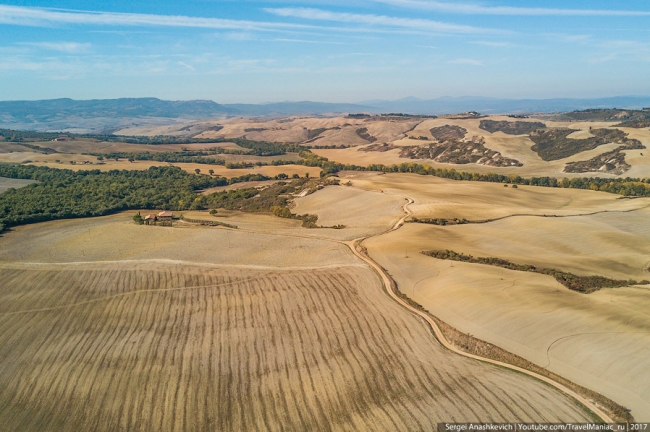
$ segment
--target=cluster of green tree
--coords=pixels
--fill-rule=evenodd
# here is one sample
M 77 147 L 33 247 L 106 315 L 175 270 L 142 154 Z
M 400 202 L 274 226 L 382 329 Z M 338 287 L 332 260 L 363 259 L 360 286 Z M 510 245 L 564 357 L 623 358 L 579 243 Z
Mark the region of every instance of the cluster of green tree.
M 20 142 L 20 145 L 27 148 L 40 152 L 44 154 L 49 154 L 58 153 L 58 151 L 54 149 L 47 147 L 38 146 L 33 144 L 31 144 L 24 142 Z
M 224 164 L 227 169 L 238 169 L 253 168 L 256 164 L 249 162 L 228 162 Z M 258 162 L 261 165 L 266 163 Z
M 364 127 L 365 128 L 360 128 L 356 130 L 356 134 L 361 138 L 371 143 L 377 141 L 377 138 L 373 136 L 368 133 L 368 129 Z
M 348 145 L 342 144 L 340 145 L 319 145 L 313 146 L 310 148 L 317 149 L 343 149 L 351 147 Z
M 412 173 L 456 180 L 473 181 L 513 184 L 513 187 L 520 185 L 594 190 L 632 197 L 639 197 L 650 196 L 650 179 L 628 178 L 565 178 L 560 180 L 552 177 L 539 177 L 523 178 L 518 175 L 507 175 L 492 173 L 481 174 L 458 171 L 454 169 L 436 168 L 416 163 L 406 163 L 389 165 L 373 164 L 362 166 L 334 162 L 306 150 L 301 152 L 300 156 L 304 158 L 304 165 L 309 166 L 320 167 L 322 177 L 342 171 L 375 171 L 387 173 Z
M 351 113 L 347 115 L 347 118 L 360 119 L 371 117 L 371 115 L 363 113 Z
M 513 122 L 507 121 L 481 120 L 479 128 L 487 131 L 493 133 L 500 131 L 506 134 L 513 135 L 519 135 L 528 134 L 538 129 L 542 129 L 546 128 L 546 124 L 539 122 L 533 122 L 517 121 Z
M 249 132 L 260 132 L 268 130 L 265 128 L 245 128 L 244 131 L 248 133 Z
M 144 208 L 148 209 L 165 208 L 172 210 L 181 210 L 197 208 L 197 190 L 217 186 L 228 182 L 224 179 L 190 175 L 179 168 L 171 167 L 155 167 L 142 171 L 116 171 L 102 172 L 98 170 L 88 171 L 82 170 L 78 172 L 25 165 L 0 164 L 0 176 L 5 177 L 37 180 L 38 182 L 19 189 L 10 189 L 0 195 L 0 223 L 6 227 L 57 219 L 96 216 L 109 214 L 122 210 Z
M 439 117 L 435 115 L 419 115 L 415 114 L 393 113 L 383 113 L 385 114 L 380 114 L 379 117 L 391 117 L 412 118 L 422 118 L 435 119 Z
M 622 127 L 627 127 L 640 129 L 650 127 L 650 120 L 629 120 L 616 125 Z
M 302 178 L 288 182 L 279 182 L 269 187 L 262 190 L 251 188 L 223 191 L 218 192 L 205 196 L 201 196 L 201 207 L 213 209 L 220 208 L 250 212 L 271 212 L 275 213 L 279 216 L 286 217 L 290 216 L 276 213 L 281 211 L 279 210 L 274 211 L 273 208 L 285 209 L 289 214 L 291 213 L 287 206 L 291 198 L 291 194 L 295 194 L 308 187 L 313 183 L 319 181 L 319 179 Z
M 612 109 L 589 109 L 564 113 L 559 116 L 559 120 L 588 121 L 622 121 L 621 126 L 628 122 L 643 121 L 650 121 L 650 112 L 643 110 L 621 109 L 616 108 Z
M 318 228 L 317 222 L 318 216 L 309 214 L 301 215 L 294 215 L 288 207 L 293 195 L 305 190 L 313 192 L 329 184 L 338 184 L 338 179 L 310 179 L 306 177 L 287 182 L 279 182 L 262 190 L 252 188 L 217 192 L 206 196 L 202 196 L 200 205 L 204 208 L 222 208 L 254 213 L 265 212 L 270 212 L 278 217 L 302 220 L 302 227 L 313 228 Z M 339 225 L 333 228 L 341 229 L 345 226 Z
M 9 189 L 0 195 L 0 231 L 13 226 L 51 220 L 105 215 L 128 209 L 158 209 L 163 208 L 171 210 L 203 209 L 207 207 L 204 197 L 197 192 L 202 189 L 244 182 L 276 179 L 281 180 L 289 177 L 285 174 L 270 177 L 258 174 L 249 174 L 229 179 L 222 177 L 201 176 L 189 174 L 177 167 L 153 167 L 147 170 L 116 170 L 104 172 L 98 170 L 84 171 L 74 171 L 27 165 L 8 164 L 0 163 L 0 177 L 35 180 L 39 182 L 17 189 Z
M 138 160 L 163 162 L 172 163 L 191 163 L 215 165 L 222 165 L 229 169 L 234 169 L 251 168 L 255 166 L 265 166 L 269 165 L 276 166 L 302 164 L 301 160 L 296 161 L 288 160 L 273 160 L 270 162 L 256 161 L 258 162 L 226 162 L 224 159 L 208 156 L 216 153 L 211 150 L 207 151 L 194 151 L 172 152 L 153 153 L 149 152 L 122 152 L 100 153 L 91 153 L 90 155 L 95 156 L 101 161 L 105 159 L 110 160 L 126 159 L 132 162 Z
M 224 165 L 227 163 L 224 159 L 207 156 L 214 153 L 202 151 L 194 151 L 192 152 L 164 152 L 160 153 L 140 152 L 114 152 L 102 154 L 100 153 L 92 153 L 91 155 L 96 156 L 100 161 L 104 159 L 112 159 L 117 160 L 122 159 L 126 159 L 130 161 L 152 161 L 172 163 L 192 163 L 218 165 Z
M 15 142 L 34 141 L 50 141 L 62 135 L 59 133 L 40 132 L 26 131 L 21 131 L 6 129 L 0 129 L 0 135 L 1 141 Z
M 474 257 L 470 255 L 466 255 L 449 250 L 443 251 L 423 251 L 422 254 L 439 259 L 450 260 L 472 263 L 496 266 L 512 270 L 538 273 L 548 275 L 553 277 L 560 283 L 569 289 L 583 293 L 590 293 L 598 290 L 602 288 L 615 288 L 642 284 L 640 285 L 650 284 L 650 281 L 618 280 L 608 278 L 601 276 L 579 276 L 568 272 L 564 272 L 556 269 L 541 268 L 531 265 L 522 265 L 513 263 L 503 259 L 492 257 Z
M 201 219 L 196 219 L 188 218 L 182 215 L 180 217 L 183 221 L 199 225 L 206 226 L 222 226 L 235 229 L 238 228 L 237 226 L 223 222 L 214 220 L 212 221 L 205 220 Z
M 451 225 L 456 225 L 467 224 L 471 222 L 466 219 L 462 218 L 454 218 L 450 219 L 444 218 L 421 218 L 413 217 L 411 220 L 412 222 L 417 223 L 429 224 L 442 226 Z
M 442 126 L 436 127 L 430 129 L 430 132 L 435 139 L 441 142 L 449 140 L 461 140 L 465 138 L 467 131 L 465 128 L 455 125 L 446 125 Z
M 594 129 L 590 131 L 593 136 L 583 139 L 576 139 L 568 138 L 569 135 L 577 131 L 573 129 L 557 128 L 552 129 L 540 129 L 536 130 L 530 134 L 530 138 L 535 144 L 530 148 L 534 151 L 545 161 L 551 161 L 566 158 L 584 151 L 591 150 L 599 146 L 611 143 L 617 143 L 622 144 L 629 149 L 641 149 L 645 148 L 640 141 L 633 139 L 628 139 L 626 133 L 617 129 Z
M 236 138 L 234 139 L 223 139 L 224 142 L 233 142 L 239 146 L 250 150 L 248 154 L 259 156 L 274 156 L 283 155 L 289 152 L 297 153 L 306 148 L 294 143 L 281 143 L 261 141 L 254 141 L 243 138 Z

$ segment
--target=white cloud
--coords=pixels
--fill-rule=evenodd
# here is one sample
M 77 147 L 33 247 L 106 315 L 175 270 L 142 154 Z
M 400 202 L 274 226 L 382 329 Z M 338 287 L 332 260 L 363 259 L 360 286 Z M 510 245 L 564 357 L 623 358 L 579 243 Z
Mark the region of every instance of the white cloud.
M 473 59 L 461 58 L 457 59 L 454 59 L 447 62 L 447 63 L 452 64 L 464 65 L 479 66 L 484 66 L 484 63 L 481 61 Z
M 290 17 L 344 23 L 348 23 L 395 28 L 442 33 L 468 34 L 485 33 L 505 33 L 500 30 L 487 29 L 464 25 L 460 25 L 423 19 L 417 19 L 393 17 L 381 15 L 334 12 L 319 9 L 307 8 L 268 8 L 264 11 L 283 17 Z
M 183 67 L 188 70 L 193 72 L 197 70 L 191 65 L 181 61 L 178 61 L 177 64 Z
M 57 51 L 68 53 L 81 53 L 88 52 L 92 45 L 89 43 L 63 42 L 36 42 L 34 43 L 21 43 L 21 45 L 25 45 L 39 48 L 48 50 Z
M 371 0 L 375 2 L 409 8 L 460 14 L 483 15 L 538 16 L 612 16 L 633 17 L 650 16 L 650 12 L 646 11 L 620 10 L 582 9 L 540 8 L 502 6 L 488 6 L 472 3 L 456 3 L 422 0 Z
M 186 27 L 241 30 L 282 30 L 308 28 L 314 27 L 297 24 L 265 22 L 181 16 L 143 14 L 84 11 L 38 8 L 0 5 L 0 24 L 7 24 L 33 26 L 50 26 L 58 24 L 95 25 L 124 26 L 151 26 Z

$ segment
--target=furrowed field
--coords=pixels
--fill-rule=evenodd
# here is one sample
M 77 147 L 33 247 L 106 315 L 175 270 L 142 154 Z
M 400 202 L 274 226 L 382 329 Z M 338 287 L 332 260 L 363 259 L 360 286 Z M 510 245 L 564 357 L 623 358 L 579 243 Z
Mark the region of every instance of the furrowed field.
M 431 430 L 440 421 L 588 421 L 593 417 L 569 397 L 528 377 L 453 354 L 436 343 L 428 327 L 384 294 L 379 278 L 344 246 L 325 237 L 302 237 L 306 229 L 284 225 L 276 232 L 269 216 L 259 216 L 259 232 L 216 228 L 174 228 L 135 226 L 130 220 L 132 213 L 80 221 L 49 222 L 15 229 L 0 240 L 4 245 L 15 249 L 16 254 L 0 253 L 0 420 L 2 430 L 152 430 Z M 57 256 L 48 252 L 52 245 L 69 245 Z M 242 225 L 250 226 L 254 216 L 242 216 Z M 229 222 L 237 223 L 237 215 L 231 212 Z

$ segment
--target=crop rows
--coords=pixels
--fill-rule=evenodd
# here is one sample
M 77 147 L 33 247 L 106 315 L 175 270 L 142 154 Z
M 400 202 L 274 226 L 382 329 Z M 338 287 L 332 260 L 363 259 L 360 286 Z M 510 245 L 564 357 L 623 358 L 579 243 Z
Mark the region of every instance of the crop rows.
M 366 269 L 355 267 L 293 271 L 222 268 L 148 263 L 144 264 L 95 264 L 88 266 L 13 267 L 0 270 L 0 429 L 25 431 L 66 430 L 136 430 L 140 431 L 193 430 L 432 430 L 438 421 L 580 421 L 588 418 L 581 408 L 554 390 L 519 375 L 456 356 L 435 345 L 428 329 L 381 293 L 378 280 Z

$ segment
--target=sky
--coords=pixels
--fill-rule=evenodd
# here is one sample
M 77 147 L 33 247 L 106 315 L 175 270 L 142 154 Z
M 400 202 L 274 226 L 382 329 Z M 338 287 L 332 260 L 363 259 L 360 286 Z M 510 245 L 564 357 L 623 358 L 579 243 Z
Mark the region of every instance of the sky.
M 255 103 L 308 100 L 330 102 L 358 102 L 376 99 L 422 98 L 477 96 L 507 98 L 604 97 L 626 95 L 650 95 L 650 3 L 646 0 L 606 1 L 553 0 L 541 1 L 486 0 L 481 2 L 441 0 L 182 0 L 116 0 L 100 2 L 86 0 L 0 1 L 0 100 L 28 100 L 57 98 L 92 99 L 127 97 L 156 97 L 173 100 L 208 99 L 221 103 Z

